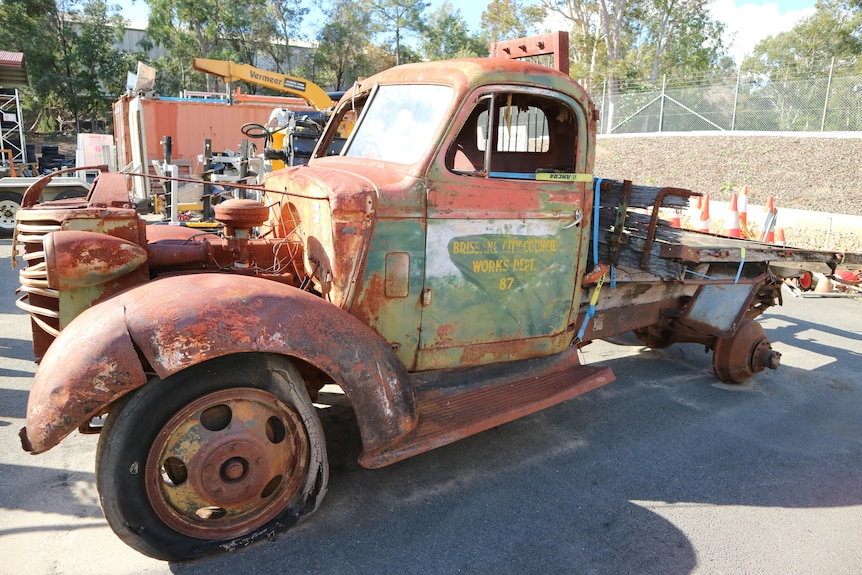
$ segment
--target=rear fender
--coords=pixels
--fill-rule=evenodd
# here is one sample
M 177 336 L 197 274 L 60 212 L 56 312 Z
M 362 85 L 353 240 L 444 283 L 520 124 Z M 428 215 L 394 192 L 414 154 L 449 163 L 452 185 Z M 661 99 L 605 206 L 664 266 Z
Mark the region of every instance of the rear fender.
M 243 352 L 275 353 L 299 358 L 327 373 L 348 394 L 354 407 L 365 450 L 378 449 L 412 430 L 415 425 L 414 396 L 407 371 L 383 339 L 352 315 L 312 295 L 292 287 L 259 278 L 222 274 L 196 274 L 170 277 L 153 281 L 122 293 L 85 311 L 63 330 L 44 356 L 34 381 L 22 441 L 25 449 L 34 453 L 45 452 L 116 399 L 146 383 L 145 364 L 162 379 L 212 358 Z

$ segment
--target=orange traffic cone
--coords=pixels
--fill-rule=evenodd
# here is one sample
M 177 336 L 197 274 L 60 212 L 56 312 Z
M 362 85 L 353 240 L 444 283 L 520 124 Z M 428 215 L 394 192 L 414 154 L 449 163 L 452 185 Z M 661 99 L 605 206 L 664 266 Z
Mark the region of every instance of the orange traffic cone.
M 709 194 L 704 195 L 701 207 L 699 220 L 695 222 L 695 230 L 705 232 L 709 232 L 709 221 L 710 217 L 709 212 L 709 202 L 710 198 Z
M 701 196 L 696 196 L 694 205 L 691 211 L 689 219 L 689 229 L 697 229 L 698 223 L 700 221 L 702 202 Z
M 786 246 L 786 242 L 785 233 L 783 228 L 776 228 L 775 233 L 775 243 L 782 246 L 782 247 Z
M 740 223 L 740 215 L 738 211 L 738 197 L 736 193 L 733 193 L 731 197 L 728 216 L 725 227 L 725 235 L 734 238 L 741 238 Z
M 749 191 L 747 186 L 744 186 L 743 191 L 738 200 L 738 210 L 741 229 L 747 227 L 747 215 L 748 207 Z
M 673 215 L 670 221 L 671 226 L 678 229 L 682 229 L 681 218 L 681 209 L 674 209 Z

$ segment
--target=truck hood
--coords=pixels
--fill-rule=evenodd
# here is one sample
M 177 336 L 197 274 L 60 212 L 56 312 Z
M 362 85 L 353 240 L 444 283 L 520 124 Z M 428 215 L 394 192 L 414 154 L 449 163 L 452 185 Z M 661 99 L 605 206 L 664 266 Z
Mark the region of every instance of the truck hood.
M 333 213 L 363 212 L 367 214 L 373 212 L 379 216 L 421 217 L 425 214 L 426 180 L 411 175 L 401 166 L 389 163 L 333 157 L 317 159 L 306 165 L 297 166 L 271 173 L 265 178 L 265 188 L 277 192 L 284 192 L 301 198 L 327 200 Z

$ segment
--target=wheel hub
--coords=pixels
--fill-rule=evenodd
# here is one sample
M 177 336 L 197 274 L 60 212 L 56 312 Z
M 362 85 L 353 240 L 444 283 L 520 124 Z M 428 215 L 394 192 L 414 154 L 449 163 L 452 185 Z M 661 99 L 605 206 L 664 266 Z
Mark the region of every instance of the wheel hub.
M 278 469 L 273 467 L 284 460 L 280 457 L 274 457 L 268 454 L 252 441 L 246 439 L 226 437 L 216 443 L 204 445 L 191 462 L 191 468 L 196 475 L 192 479 L 211 500 L 223 503 L 238 503 L 253 493 L 259 494 L 270 479 L 279 473 Z
M 242 535 L 268 522 L 287 506 L 301 493 L 308 467 L 310 445 L 300 417 L 292 408 L 271 393 L 253 388 L 234 388 L 208 394 L 192 402 L 175 414 L 156 436 L 149 453 L 146 470 L 147 494 L 156 513 L 171 528 L 186 535 L 204 539 L 212 539 Z
M 775 369 L 779 367 L 781 354 L 773 349 L 761 325 L 752 319 L 745 319 L 732 337 L 717 340 L 714 347 L 713 356 L 713 368 L 717 377 L 727 383 L 741 383 L 766 368 Z

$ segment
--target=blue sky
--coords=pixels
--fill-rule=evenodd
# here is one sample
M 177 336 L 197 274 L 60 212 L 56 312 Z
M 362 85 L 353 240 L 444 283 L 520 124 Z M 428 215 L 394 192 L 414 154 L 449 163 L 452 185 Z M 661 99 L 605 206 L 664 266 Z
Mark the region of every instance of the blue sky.
M 746 54 L 751 53 L 756 43 L 767 36 L 776 34 L 790 29 L 800 19 L 813 13 L 816 0 L 714 0 L 708 6 L 714 18 L 727 23 L 728 33 L 726 40 L 734 41 L 730 52 L 738 62 Z M 477 31 L 481 15 L 487 6 L 488 1 L 474 0 L 460 2 L 450 0 L 457 8 L 472 30 Z M 124 17 L 130 20 L 146 21 L 148 12 L 147 4 L 142 0 L 120 0 L 116 2 L 122 7 Z M 435 10 L 442 4 L 443 0 L 430 0 L 431 10 Z M 317 20 L 313 13 L 309 17 L 310 23 Z

